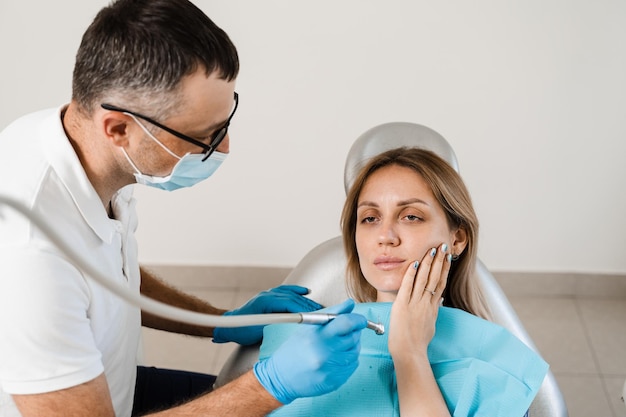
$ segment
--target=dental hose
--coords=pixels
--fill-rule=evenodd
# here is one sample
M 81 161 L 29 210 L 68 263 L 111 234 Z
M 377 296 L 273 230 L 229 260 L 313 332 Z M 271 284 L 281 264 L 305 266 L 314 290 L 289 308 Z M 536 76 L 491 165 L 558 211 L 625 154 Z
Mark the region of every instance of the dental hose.
M 338 316 L 334 314 L 320 313 L 279 313 L 244 315 L 231 315 L 227 316 L 206 314 L 194 312 L 175 307 L 133 292 L 121 285 L 108 279 L 102 273 L 87 262 L 68 244 L 39 216 L 31 211 L 22 203 L 0 195 L 0 205 L 7 205 L 28 219 L 38 228 L 82 271 L 100 285 L 118 296 L 127 302 L 138 307 L 142 310 L 160 317 L 196 325 L 211 327 L 242 327 L 281 323 L 326 324 Z M 368 321 L 367 327 L 380 335 L 384 334 L 384 324 Z

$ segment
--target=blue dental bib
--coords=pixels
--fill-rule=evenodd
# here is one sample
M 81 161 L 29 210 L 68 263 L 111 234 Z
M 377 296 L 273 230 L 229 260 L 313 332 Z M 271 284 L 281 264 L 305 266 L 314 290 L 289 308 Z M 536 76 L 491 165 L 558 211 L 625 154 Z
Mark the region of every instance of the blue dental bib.
M 523 416 L 539 389 L 548 369 L 547 363 L 537 354 L 504 328 L 458 309 L 440 307 L 436 324 L 436 332 L 428 348 L 428 355 L 435 377 L 452 416 L 458 417 L 473 416 Z M 336 391 L 316 397 L 298 399 L 274 412 L 270 416 L 323 416 L 399 416 L 399 409 L 394 365 L 388 350 L 388 335 L 376 335 L 373 331 L 363 330 L 361 340 L 361 351 L 358 368 L 345 384 Z M 289 324 L 265 326 L 263 342 L 260 352 L 260 360 L 266 359 L 301 325 Z M 364 303 L 356 305 L 354 312 L 361 314 L 371 321 L 384 323 L 387 330 L 389 326 L 391 303 Z

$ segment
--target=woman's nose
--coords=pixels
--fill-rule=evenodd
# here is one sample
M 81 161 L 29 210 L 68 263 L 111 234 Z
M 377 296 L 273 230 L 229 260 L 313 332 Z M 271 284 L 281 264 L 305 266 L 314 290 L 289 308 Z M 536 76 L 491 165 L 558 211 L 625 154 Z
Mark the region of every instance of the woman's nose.
M 383 223 L 380 228 L 379 243 L 381 245 L 390 245 L 395 246 L 399 244 L 399 237 L 394 228 L 392 224 Z

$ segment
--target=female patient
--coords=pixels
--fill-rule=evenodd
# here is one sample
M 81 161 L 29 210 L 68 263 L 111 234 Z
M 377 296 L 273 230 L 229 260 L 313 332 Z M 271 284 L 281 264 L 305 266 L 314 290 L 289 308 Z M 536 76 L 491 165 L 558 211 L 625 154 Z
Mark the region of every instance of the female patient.
M 290 415 L 321 415 L 332 410 L 332 415 L 359 415 L 446 416 L 491 415 L 522 416 L 536 393 L 547 370 L 547 364 L 502 328 L 484 320 L 489 318 L 489 311 L 472 273 L 476 260 L 478 223 L 469 194 L 459 175 L 443 160 L 428 150 L 401 148 L 386 152 L 372 159 L 362 170 L 349 191 L 342 215 L 342 231 L 348 263 L 347 276 L 348 293 L 359 303 L 354 310 L 376 321 L 380 319 L 389 325 L 384 339 L 364 331 L 359 368 L 345 386 L 323 399 L 303 399 L 278 411 Z M 261 358 L 269 344 L 277 343 L 276 333 L 282 331 L 280 326 L 268 326 Z M 339 410 L 336 405 L 347 400 L 350 405 Z M 377 397 L 385 389 L 391 393 L 381 400 Z M 489 384 L 505 392 L 495 393 Z
M 395 366 L 401 415 L 448 416 L 449 412 L 434 377 L 427 354 L 428 345 L 435 332 L 435 323 L 442 296 L 444 305 L 459 308 L 478 316 L 488 319 L 488 309 L 472 276 L 476 258 L 476 245 L 478 222 L 467 190 L 459 176 L 448 164 L 430 152 L 418 149 L 397 149 L 381 155 L 364 168 L 349 192 L 342 216 L 344 244 L 348 260 L 348 290 L 358 302 L 393 302 L 389 327 L 389 350 Z

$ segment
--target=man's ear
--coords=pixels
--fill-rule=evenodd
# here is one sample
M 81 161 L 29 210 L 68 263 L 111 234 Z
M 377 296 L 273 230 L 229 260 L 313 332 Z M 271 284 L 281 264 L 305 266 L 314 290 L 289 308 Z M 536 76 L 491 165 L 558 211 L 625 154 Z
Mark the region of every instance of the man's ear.
M 99 118 L 100 128 L 106 137 L 110 140 L 113 145 L 120 147 L 127 147 L 129 140 L 129 136 L 131 129 L 129 129 L 129 124 L 130 118 L 122 113 L 111 111 L 107 111 Z
M 452 235 L 452 244 L 451 253 L 454 255 L 458 255 L 462 254 L 466 247 L 468 243 L 468 239 L 467 232 L 464 226 L 460 226 Z

